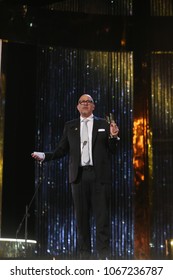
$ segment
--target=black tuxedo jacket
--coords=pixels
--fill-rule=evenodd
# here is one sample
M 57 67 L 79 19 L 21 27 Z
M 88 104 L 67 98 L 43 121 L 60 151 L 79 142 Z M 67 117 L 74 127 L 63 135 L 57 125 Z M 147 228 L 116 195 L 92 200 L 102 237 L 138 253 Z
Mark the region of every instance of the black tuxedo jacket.
M 96 176 L 96 180 L 101 183 L 111 183 L 111 154 L 116 152 L 117 140 L 116 138 L 110 138 L 110 129 L 108 124 L 105 119 L 94 117 L 92 139 L 92 150 L 93 164 L 95 171 Z M 64 129 L 62 137 L 57 147 L 54 152 L 49 153 L 45 153 L 45 161 L 54 160 L 62 157 L 69 154 L 69 182 L 74 183 L 77 178 L 79 170 L 81 163 L 80 138 L 80 118 L 73 120 L 66 123 Z

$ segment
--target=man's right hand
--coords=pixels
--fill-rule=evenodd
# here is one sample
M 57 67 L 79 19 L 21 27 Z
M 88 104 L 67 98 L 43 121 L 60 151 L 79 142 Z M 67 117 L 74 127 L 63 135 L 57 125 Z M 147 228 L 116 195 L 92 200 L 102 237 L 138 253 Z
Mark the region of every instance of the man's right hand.
M 39 161 L 44 161 L 45 157 L 45 154 L 42 152 L 33 152 L 31 155 L 33 158 Z

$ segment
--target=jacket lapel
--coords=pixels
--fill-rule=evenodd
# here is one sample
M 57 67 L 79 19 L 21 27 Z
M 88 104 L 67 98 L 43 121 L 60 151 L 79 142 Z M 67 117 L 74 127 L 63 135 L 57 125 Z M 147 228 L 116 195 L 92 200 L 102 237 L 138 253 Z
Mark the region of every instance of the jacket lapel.
M 93 128 L 92 142 L 92 146 L 94 146 L 94 145 L 96 138 L 99 125 L 98 118 L 96 117 L 94 117 Z
M 73 128 L 75 133 L 77 143 L 81 142 L 80 141 L 80 119 L 76 120 L 76 123 L 75 123 Z

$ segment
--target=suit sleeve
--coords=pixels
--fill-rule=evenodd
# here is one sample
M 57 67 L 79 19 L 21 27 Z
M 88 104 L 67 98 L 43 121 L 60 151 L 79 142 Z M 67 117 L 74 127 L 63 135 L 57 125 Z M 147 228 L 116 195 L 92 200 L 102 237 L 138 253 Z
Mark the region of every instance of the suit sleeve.
M 55 160 L 63 157 L 67 154 L 68 154 L 69 148 L 69 144 L 67 134 L 67 126 L 66 123 L 63 131 L 63 134 L 56 148 L 53 152 L 46 152 L 45 155 L 45 161 Z
M 110 138 L 109 136 L 108 142 L 109 146 L 109 149 L 113 155 L 114 153 L 115 155 L 119 141 L 117 138 Z

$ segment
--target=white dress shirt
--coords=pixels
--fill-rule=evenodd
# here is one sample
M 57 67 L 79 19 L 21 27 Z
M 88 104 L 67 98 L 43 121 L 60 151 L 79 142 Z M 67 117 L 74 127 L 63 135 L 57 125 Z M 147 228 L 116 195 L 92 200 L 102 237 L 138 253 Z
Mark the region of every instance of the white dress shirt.
M 88 122 L 87 123 L 88 129 L 89 143 L 89 147 L 90 161 L 89 165 L 93 165 L 92 152 L 92 139 L 93 123 L 94 118 L 93 114 L 91 115 L 87 118 Z M 84 123 L 83 120 L 85 119 L 82 117 L 80 117 L 80 140 L 81 138 L 81 134 Z M 81 140 L 81 153 L 82 155 L 83 144 Z M 81 159 L 81 165 L 83 166 L 85 165 L 82 161 Z

